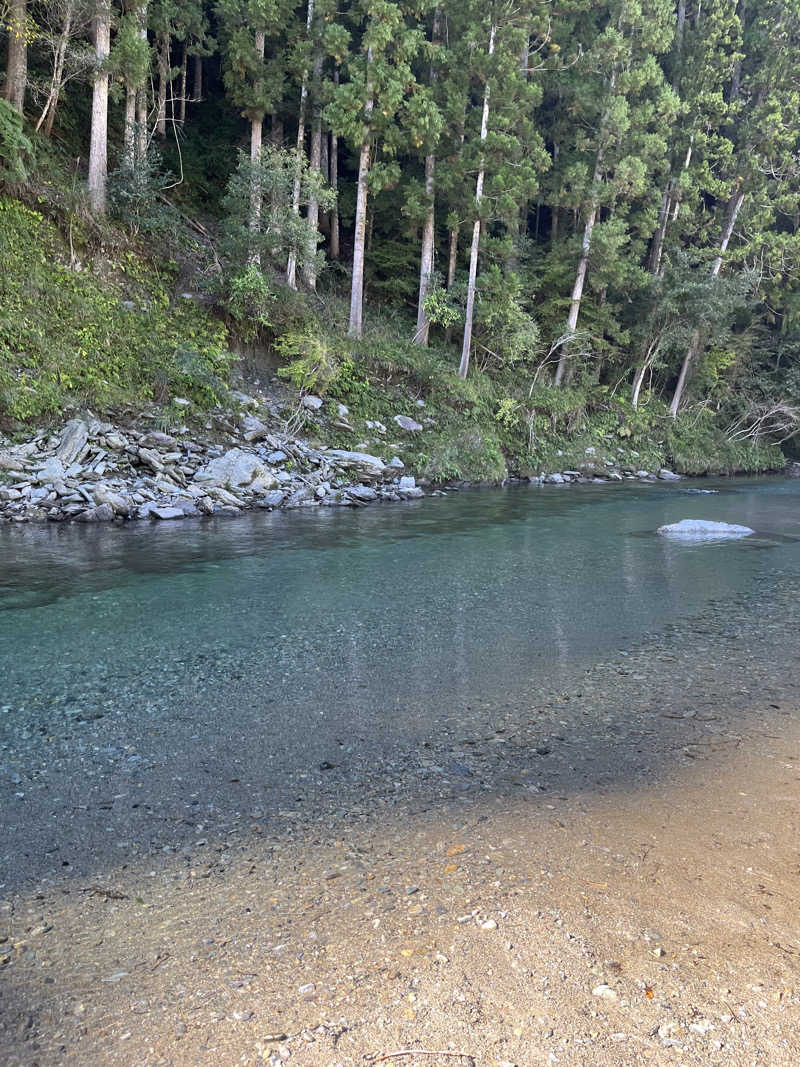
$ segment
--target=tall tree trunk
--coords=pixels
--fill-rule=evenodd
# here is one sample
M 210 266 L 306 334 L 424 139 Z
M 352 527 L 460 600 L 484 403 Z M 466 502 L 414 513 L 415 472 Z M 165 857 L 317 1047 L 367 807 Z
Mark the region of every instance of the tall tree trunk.
M 4 89 L 4 97 L 19 113 L 23 114 L 27 77 L 27 0 L 10 0 L 8 14 L 8 47 L 6 77 L 6 83 Z
M 320 169 L 323 177 L 326 182 L 330 183 L 330 140 L 328 131 L 322 131 L 320 147 Z M 320 215 L 320 232 L 329 238 L 330 236 L 330 213 L 326 211 Z
M 193 71 L 193 89 L 192 102 L 197 103 L 202 102 L 203 86 L 203 57 L 199 55 L 194 56 Z
M 373 54 L 371 45 L 367 52 L 366 100 L 364 105 L 362 135 L 359 159 L 354 237 L 354 247 L 348 336 L 360 339 L 363 328 L 363 302 L 365 247 L 367 212 L 367 183 L 370 167 L 370 150 L 372 133 L 371 120 L 374 107 L 374 85 L 372 73 Z
M 466 379 L 469 367 L 473 324 L 476 281 L 481 228 L 480 212 L 485 174 L 485 166 L 482 158 L 476 182 L 475 203 L 476 217 L 474 221 L 472 238 L 462 351 L 458 374 L 461 379 Z M 488 133 L 490 86 L 487 78 L 484 92 L 480 136 L 481 147 L 485 143 Z M 494 53 L 496 26 L 491 23 L 488 53 L 490 58 Z
M 188 71 L 188 57 L 187 44 L 184 43 L 180 82 L 180 89 L 178 122 L 181 127 L 185 124 L 186 116 L 187 91 Z
M 694 331 L 682 364 L 680 374 L 670 406 L 669 411 L 673 418 L 677 416 L 685 389 L 695 362 L 701 351 L 706 331 L 699 326 Z M 739 187 L 729 202 L 726 221 L 722 232 L 717 255 L 712 265 L 710 277 L 714 279 L 718 277 L 722 266 L 723 258 L 729 244 L 737 218 L 744 201 L 745 193 Z
M 126 84 L 124 131 L 123 132 L 123 160 L 125 167 L 132 170 L 135 166 L 136 152 L 136 111 L 137 89 L 133 84 Z
M 261 155 L 263 140 L 263 112 L 254 112 L 250 114 L 251 130 L 250 158 L 253 169 L 251 176 L 249 228 L 254 236 L 260 228 L 262 205 L 262 188 L 259 174 L 257 168 Z M 265 31 L 255 31 L 255 44 L 256 52 L 259 62 L 263 64 L 265 52 Z M 260 254 L 256 248 L 251 245 L 250 254 L 250 263 L 260 264 Z
M 567 325 L 567 340 L 562 344 L 554 382 L 557 386 L 562 384 L 568 365 L 570 344 L 569 339 L 576 331 L 589 260 L 593 230 L 597 219 L 598 206 L 595 201 L 591 206 L 585 224 L 580 257 L 572 292 Z M 603 149 L 599 148 L 592 182 L 593 194 L 602 172 Z
M 657 228 L 653 238 L 650 254 L 649 268 L 651 274 L 658 276 L 663 275 L 663 252 L 666 234 L 669 222 L 677 220 L 681 198 L 680 185 L 670 176 L 662 197 Z M 692 157 L 694 138 L 694 133 L 692 133 L 682 168 L 684 172 L 688 169 Z
M 44 131 L 47 138 L 51 135 L 60 94 L 63 84 L 64 70 L 66 53 L 72 30 L 72 23 L 74 12 L 74 3 L 70 0 L 64 13 L 61 31 L 56 49 L 50 90 L 44 107 L 36 124 L 37 131 L 44 125 Z
M 430 324 L 425 307 L 425 301 L 431 289 L 434 264 L 435 220 L 435 169 L 436 157 L 434 153 L 428 153 L 425 158 L 425 194 L 427 210 L 422 233 L 417 324 L 413 342 L 422 346 L 427 346 L 429 338 Z
M 146 159 L 149 141 L 148 116 L 148 99 L 147 78 L 137 89 L 136 100 L 136 158 L 139 163 Z M 141 40 L 146 42 L 148 34 L 147 23 L 148 0 L 140 0 L 135 9 L 139 28 L 138 33 Z
M 338 260 L 340 256 L 340 238 L 338 196 L 338 137 L 335 133 L 331 133 L 330 148 L 330 186 L 337 198 L 334 202 L 330 218 L 330 239 L 329 252 L 331 260 Z M 334 77 L 338 85 L 338 72 Z
M 308 70 L 304 69 L 302 74 L 300 98 L 298 116 L 298 127 L 296 149 L 296 169 L 292 197 L 292 210 L 294 214 L 299 215 L 300 207 L 301 181 L 301 165 L 305 142 L 305 114 L 308 91 Z M 286 280 L 289 287 L 293 289 L 297 289 L 296 278 L 296 256 L 295 252 L 290 252 L 286 270 Z M 307 7 L 306 38 L 310 37 L 314 11 L 314 0 L 308 0 Z
M 426 215 L 423 226 L 421 248 L 417 324 L 413 342 L 426 347 L 429 339 L 430 325 L 425 308 L 425 301 L 431 289 L 434 266 L 435 224 L 435 179 L 436 153 L 431 150 L 425 156 L 425 185 Z M 439 41 L 441 20 L 441 5 L 437 4 L 434 14 L 431 35 L 431 43 L 435 47 Z M 429 78 L 431 86 L 435 85 L 437 78 L 436 65 L 431 64 Z
M 323 59 L 323 52 L 318 48 L 315 53 L 313 69 L 312 84 L 313 89 L 312 118 L 309 161 L 311 171 L 327 177 L 323 172 L 322 163 L 322 110 L 320 96 L 320 79 L 322 71 Z M 307 212 L 307 219 L 311 232 L 316 235 L 319 227 L 319 202 L 315 194 L 309 197 Z M 313 260 L 307 266 L 304 271 L 307 284 L 313 292 L 316 288 L 316 267 Z
M 167 105 L 167 98 L 170 70 L 170 36 L 168 32 L 158 34 L 158 54 L 157 58 L 158 76 L 158 106 L 156 130 L 160 137 L 166 137 Z
M 94 39 L 97 64 L 99 69 L 95 76 L 93 88 L 88 183 L 91 210 L 97 214 L 104 214 L 106 209 L 107 148 L 109 73 L 104 69 L 110 50 L 111 9 L 109 0 L 97 0 L 94 21 Z

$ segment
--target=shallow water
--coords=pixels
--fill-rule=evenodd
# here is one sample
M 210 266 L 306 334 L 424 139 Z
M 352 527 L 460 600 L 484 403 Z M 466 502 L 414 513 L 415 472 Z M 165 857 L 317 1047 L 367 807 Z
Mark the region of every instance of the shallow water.
M 326 716 L 336 719 L 335 731 L 369 731 L 380 718 L 391 733 L 411 724 L 449 719 L 470 702 L 510 699 L 532 687 L 562 683 L 588 663 L 707 608 L 710 602 L 744 593 L 770 573 L 800 574 L 800 480 L 743 479 L 694 483 L 719 494 L 691 494 L 692 483 L 532 488 L 466 492 L 399 506 L 250 515 L 237 519 L 108 527 L 33 526 L 0 528 L 0 703 L 8 708 L 57 706 L 91 712 L 94 707 L 151 707 L 156 714 L 202 707 L 204 718 L 225 717 L 232 701 L 263 709 L 265 724 L 311 737 Z M 655 535 L 657 526 L 684 518 L 705 518 L 752 526 L 757 536 L 740 541 L 683 545 Z

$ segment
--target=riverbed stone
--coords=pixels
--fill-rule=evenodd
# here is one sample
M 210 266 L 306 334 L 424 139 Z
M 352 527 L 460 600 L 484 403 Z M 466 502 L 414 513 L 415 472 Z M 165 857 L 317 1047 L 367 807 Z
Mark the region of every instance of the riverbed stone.
M 258 418 L 252 415 L 245 415 L 240 422 L 243 433 L 244 440 L 250 443 L 260 440 L 268 435 L 268 427 Z
M 196 480 L 222 487 L 240 488 L 260 486 L 264 491 L 277 488 L 277 480 L 256 455 L 238 448 L 234 448 L 212 461 L 194 475 Z
M 182 508 L 174 506 L 165 506 L 155 506 L 150 509 L 150 516 L 162 521 L 182 519 L 187 516 Z
M 107 504 L 113 509 L 114 513 L 124 516 L 128 516 L 130 509 L 129 502 L 120 494 L 114 492 L 105 485 L 101 484 L 94 488 L 93 494 L 96 505 Z
M 88 426 L 82 419 L 73 419 L 66 424 L 61 434 L 61 439 L 56 452 L 56 456 L 67 467 L 76 460 L 88 441 Z
M 331 449 L 326 451 L 326 456 L 345 469 L 352 470 L 362 480 L 373 481 L 377 480 L 383 476 L 386 466 L 380 458 L 368 453 L 335 449 Z
M 682 480 L 682 476 L 666 468 L 663 468 L 658 471 L 658 479 L 665 481 L 675 481 Z
M 60 481 L 62 483 L 66 475 L 65 467 L 63 461 L 54 456 L 47 459 L 36 475 L 36 480 L 43 483 Z

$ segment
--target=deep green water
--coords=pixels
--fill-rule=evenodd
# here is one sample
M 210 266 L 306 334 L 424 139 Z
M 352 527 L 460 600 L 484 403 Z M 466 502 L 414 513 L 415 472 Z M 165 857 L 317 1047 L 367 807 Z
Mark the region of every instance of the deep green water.
M 234 702 L 263 710 L 264 727 L 288 729 L 311 738 L 327 716 L 334 731 L 370 731 L 379 719 L 390 731 L 452 717 L 470 700 L 509 698 L 533 686 L 558 684 L 577 670 L 716 602 L 745 592 L 769 573 L 800 573 L 800 481 L 755 479 L 712 482 L 472 491 L 400 506 L 252 515 L 240 519 L 105 527 L 30 526 L 0 528 L 0 706 L 18 707 L 132 708 L 223 719 Z M 739 542 L 684 545 L 654 535 L 658 525 L 684 518 L 706 518 L 750 525 L 758 536 Z M 690 486 L 721 489 L 718 495 L 692 495 Z

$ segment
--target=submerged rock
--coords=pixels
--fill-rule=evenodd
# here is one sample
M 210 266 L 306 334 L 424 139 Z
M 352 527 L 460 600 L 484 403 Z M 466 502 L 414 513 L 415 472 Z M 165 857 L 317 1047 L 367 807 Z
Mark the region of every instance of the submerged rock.
M 657 533 L 670 538 L 694 541 L 741 538 L 754 534 L 754 530 L 748 527 L 720 522 L 705 520 L 684 519 L 679 522 L 658 527 Z

